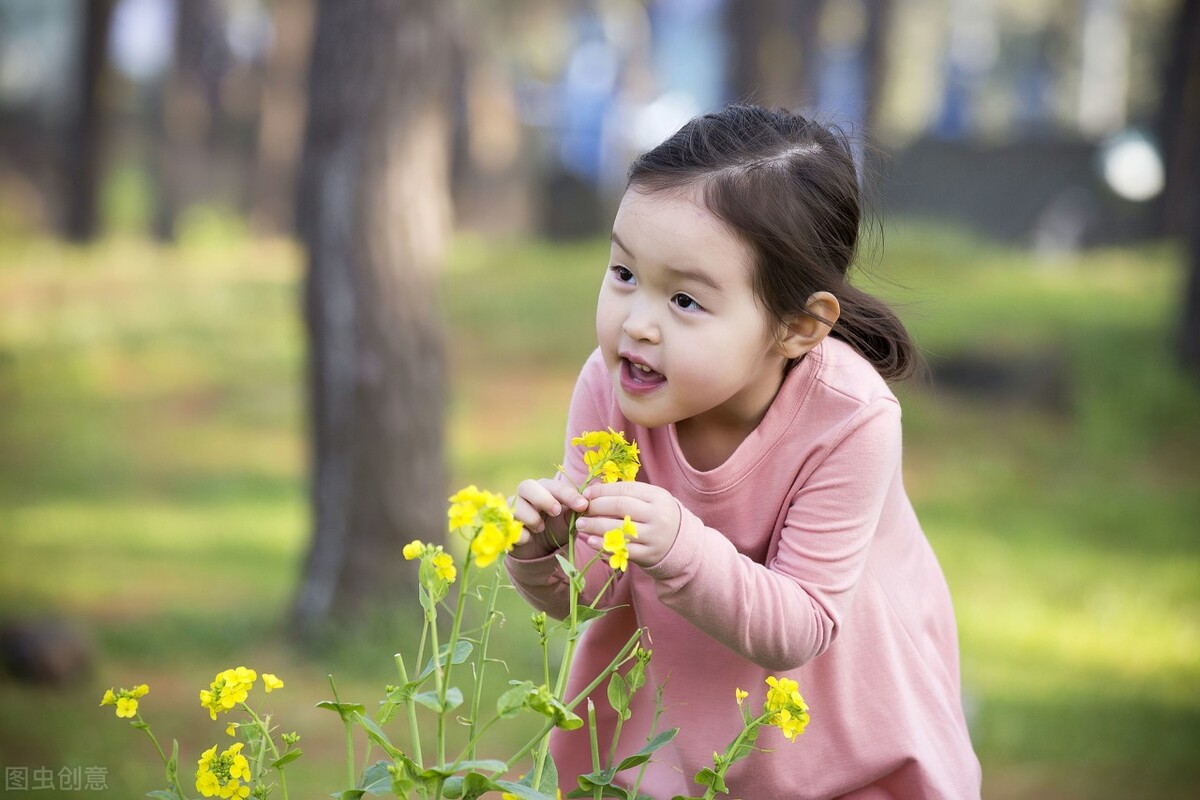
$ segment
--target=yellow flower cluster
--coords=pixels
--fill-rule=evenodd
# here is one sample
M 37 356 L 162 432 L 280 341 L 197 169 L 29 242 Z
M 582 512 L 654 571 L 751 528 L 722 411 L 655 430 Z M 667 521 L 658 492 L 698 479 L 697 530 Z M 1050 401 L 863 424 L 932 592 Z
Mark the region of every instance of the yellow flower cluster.
M 638 537 L 636 527 L 629 516 L 625 516 L 621 527 L 609 531 L 604 534 L 603 550 L 610 553 L 609 564 L 612 569 L 625 572 L 628 565 L 628 553 L 627 544 L 629 539 Z
M 419 540 L 414 540 L 403 547 L 402 554 L 406 560 L 423 559 L 428 557 L 435 576 L 448 584 L 453 583 L 457 575 L 457 571 L 452 556 L 444 551 L 442 547 L 424 543 Z
M 461 490 L 449 498 L 451 504 L 448 514 L 450 532 L 463 531 L 470 539 L 470 550 L 476 564 L 481 567 L 489 566 L 501 555 L 510 551 L 518 539 L 523 526 L 512 517 L 512 511 L 504 497 L 498 494 L 480 490 L 473 485 Z
M 149 690 L 147 684 L 141 684 L 127 690 L 123 688 L 115 692 L 110 688 L 105 692 L 100 705 L 115 705 L 117 718 L 133 718 L 137 713 L 139 698 L 147 694 Z
M 588 448 L 584 455 L 584 461 L 589 470 L 585 483 L 597 477 L 604 483 L 634 480 L 640 467 L 639 452 L 636 443 L 627 442 L 623 433 L 610 428 L 606 431 L 588 431 L 572 439 L 572 445 Z
M 779 728 L 788 740 L 794 741 L 797 735 L 802 734 L 809 722 L 809 709 L 798 689 L 798 682 L 788 678 L 777 678 L 773 676 L 765 679 L 769 687 L 764 710 L 773 714 L 769 719 L 769 723 Z
M 212 719 L 216 721 L 218 712 L 227 712 L 246 700 L 249 691 L 257 679 L 257 673 L 253 670 L 240 666 L 236 668 L 224 670 L 216 676 L 209 689 L 200 691 L 200 702 L 203 707 L 208 708 Z
M 196 776 L 196 788 L 204 797 L 235 798 L 247 798 L 250 793 L 250 770 L 247 758 L 240 753 L 244 743 L 239 742 L 234 744 L 217 756 L 217 744 L 205 751 L 199 760 Z

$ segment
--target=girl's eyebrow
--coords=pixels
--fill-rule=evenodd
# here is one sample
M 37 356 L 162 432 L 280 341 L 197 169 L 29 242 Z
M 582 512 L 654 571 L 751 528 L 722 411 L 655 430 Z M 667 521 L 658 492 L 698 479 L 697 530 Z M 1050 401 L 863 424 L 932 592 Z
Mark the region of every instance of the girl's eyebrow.
M 667 266 L 663 270 L 672 278 L 679 281 L 689 280 L 722 292 L 722 287 L 718 281 L 710 275 L 702 271 Z M 620 238 L 615 231 L 611 234 L 611 241 L 628 254 L 634 256 L 633 252 Z

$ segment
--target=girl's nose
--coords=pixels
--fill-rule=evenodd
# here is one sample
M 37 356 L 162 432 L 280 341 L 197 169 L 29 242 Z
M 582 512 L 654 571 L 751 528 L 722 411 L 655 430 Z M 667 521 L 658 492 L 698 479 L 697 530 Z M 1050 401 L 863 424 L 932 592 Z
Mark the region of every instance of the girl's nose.
M 622 325 L 623 332 L 633 340 L 651 343 L 658 343 L 660 336 L 659 328 L 650 315 L 640 308 L 631 308 Z

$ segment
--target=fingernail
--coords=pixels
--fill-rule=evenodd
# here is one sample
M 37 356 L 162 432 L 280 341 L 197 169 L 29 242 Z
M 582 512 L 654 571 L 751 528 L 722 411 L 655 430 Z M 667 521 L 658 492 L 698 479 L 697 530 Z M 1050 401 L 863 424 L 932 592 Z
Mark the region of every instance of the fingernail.
M 585 510 L 588 504 L 586 499 L 582 497 L 573 499 L 573 503 L 574 507 L 578 510 Z
M 552 513 L 551 511 L 552 516 L 559 516 L 562 512 L 562 508 L 560 504 L 556 502 L 552 508 Z

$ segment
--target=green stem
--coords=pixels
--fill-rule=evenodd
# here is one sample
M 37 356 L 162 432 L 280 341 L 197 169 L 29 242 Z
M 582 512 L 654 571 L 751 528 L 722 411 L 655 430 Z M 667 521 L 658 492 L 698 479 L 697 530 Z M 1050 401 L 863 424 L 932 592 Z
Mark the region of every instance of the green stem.
M 575 647 L 578 637 L 578 598 L 579 592 L 574 578 L 569 578 L 569 607 L 567 635 L 568 639 L 560 664 L 553 696 L 559 700 L 563 698 L 567 677 L 573 657 Z M 534 760 L 533 787 L 539 787 L 549 746 L 548 738 L 538 749 Z M 572 512 L 569 518 L 568 529 L 568 563 L 575 565 L 575 531 L 578 514 Z
M 611 768 L 614 762 L 620 735 L 625 717 L 625 712 L 618 711 L 612 740 L 609 753 L 607 766 Z
M 647 739 L 652 739 L 656 734 L 658 722 L 664 709 L 662 701 L 663 695 L 663 685 L 659 685 L 656 690 L 655 707 Z M 648 761 L 643 763 L 639 769 L 637 777 L 633 786 L 630 791 L 630 795 L 636 798 L 649 763 Z
M 548 721 L 539 732 L 517 751 L 514 755 L 510 757 L 509 764 L 514 765 L 543 741 L 554 727 L 553 721 Z
M 715 771 L 723 780 L 732 763 L 731 755 L 738 751 L 743 740 L 749 731 L 754 730 L 762 724 L 772 715 L 768 712 L 744 726 L 739 734 L 727 748 L 724 754 L 723 763 L 720 768 Z M 704 800 L 712 800 L 715 796 L 716 788 L 710 785 L 705 792 Z
M 440 652 L 436 624 L 436 612 L 427 612 L 427 620 L 434 655 L 433 656 L 435 685 L 436 696 L 442 701 L 443 708 L 438 711 L 437 722 L 436 753 L 437 765 L 445 764 L 444 748 L 445 742 L 445 719 L 443 681 L 443 671 L 440 659 Z M 442 791 L 442 781 L 439 780 L 434 796 L 440 800 Z
M 565 703 L 566 708 L 572 709 L 585 699 L 593 691 L 616 669 L 628 659 L 635 645 L 640 639 L 642 630 L 638 628 L 618 653 L 590 684 L 586 687 L 574 698 L 569 702 Z
M 405 702 L 406 715 L 408 720 L 410 737 L 410 744 L 417 764 L 423 764 L 419 728 L 416 713 L 416 705 L 409 697 Z M 402 654 L 396 653 L 395 658 L 400 679 L 403 687 L 409 684 L 409 678 Z M 421 636 L 424 638 L 424 628 Z M 417 665 L 420 661 L 418 656 Z
M 452 773 L 462 761 L 468 758 L 474 758 L 474 751 L 475 747 L 490 727 L 501 718 L 497 715 L 494 716 L 476 732 L 472 732 L 472 737 L 466 746 L 445 771 Z
M 176 764 L 176 773 L 172 774 L 169 761 L 156 738 L 140 714 L 136 712 L 136 720 L 140 724 L 141 728 L 151 740 L 160 757 L 167 774 L 168 781 L 172 784 L 175 791 L 179 798 L 185 798 L 181 786 L 179 785 Z
M 596 722 L 595 707 L 594 703 L 589 696 L 587 703 L 587 717 L 593 772 L 599 772 L 600 768 L 600 759 L 598 747 L 598 738 Z M 599 785 L 593 786 L 593 800 L 602 800 L 602 796 L 603 788 Z
M 451 629 L 450 637 L 447 643 L 447 657 L 443 685 L 438 698 L 444 706 L 445 693 L 448 688 L 453 661 L 452 656 L 459 637 L 467 590 L 467 583 L 471 565 L 473 561 L 469 553 L 464 561 L 462 578 L 459 583 L 459 589 Z
M 483 678 L 486 662 L 486 654 L 489 642 L 492 625 L 492 618 L 499 587 L 500 571 L 497 567 L 493 572 L 489 595 L 485 605 L 483 620 L 483 628 L 480 638 L 480 643 L 476 657 L 469 732 L 469 744 L 467 750 L 467 758 L 475 759 L 475 751 L 479 714 L 483 691 Z
M 250 715 L 256 727 L 262 732 L 262 745 L 260 749 L 260 762 L 257 774 L 261 777 L 261 758 L 266 749 L 269 748 L 274 759 L 278 760 L 281 755 L 270 734 L 270 714 L 261 719 L 246 703 L 240 703 L 241 707 Z M 286 779 L 283 767 L 275 767 L 279 777 L 281 791 L 284 799 L 288 798 Z
M 347 764 L 349 785 L 351 789 L 356 788 L 357 782 L 355 773 L 353 740 L 352 727 L 350 722 L 343 714 L 342 718 L 346 734 L 347 760 Z M 335 700 L 340 709 L 341 704 L 332 673 L 328 677 Z

